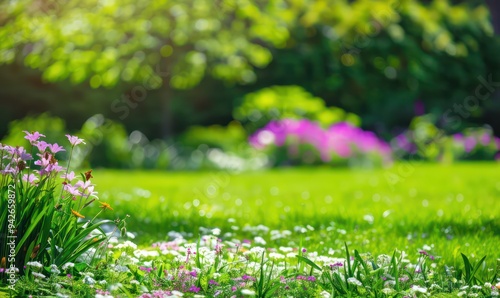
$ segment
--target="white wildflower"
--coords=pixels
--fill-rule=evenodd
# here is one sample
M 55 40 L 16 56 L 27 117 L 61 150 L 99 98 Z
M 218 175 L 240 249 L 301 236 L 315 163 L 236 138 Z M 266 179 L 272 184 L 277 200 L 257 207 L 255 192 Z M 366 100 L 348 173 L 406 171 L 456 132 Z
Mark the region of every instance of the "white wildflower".
M 279 250 L 285 253 L 292 252 L 293 250 L 293 248 L 291 247 L 285 247 L 281 246 L 280 248 L 279 246 Z
M 47 277 L 46 276 L 40 273 L 34 272 L 32 272 L 33 276 L 35 276 L 35 277 L 43 279 Z
M 263 254 L 265 252 L 265 248 L 257 246 L 252 248 L 247 252 L 255 254 L 259 256 Z
M 411 289 L 411 290 L 413 293 L 418 292 L 423 293 L 427 293 L 427 288 L 418 286 L 419 285 L 414 285 Z
M 255 243 L 259 245 L 266 245 L 267 242 L 262 238 L 262 237 L 258 236 L 254 238 Z
M 50 272 L 53 274 L 57 275 L 61 273 L 62 272 L 58 269 L 57 265 L 53 264 L 50 267 Z
M 348 283 L 353 284 L 357 286 L 362 286 L 362 283 L 357 279 L 353 277 L 347 279 Z
M 278 253 L 273 252 L 269 253 L 269 258 L 274 259 L 284 259 L 285 257 L 285 256 L 279 253 Z
M 86 284 L 91 285 L 95 284 L 96 281 L 91 277 L 87 275 L 87 277 L 86 275 L 83 279 L 83 282 Z
M 247 289 L 242 289 L 241 292 L 242 295 L 247 296 L 255 296 L 255 292 L 253 290 Z
M 115 270 L 113 271 L 120 272 L 129 272 L 129 271 L 128 267 L 121 265 L 116 265 L 113 269 Z
M 62 266 L 62 270 L 65 271 L 69 269 L 69 268 L 73 268 L 75 265 L 74 263 L 68 262 L 66 263 Z
M 26 266 L 36 268 L 42 268 L 43 266 L 40 262 L 34 261 L 32 262 L 28 262 L 26 265 Z

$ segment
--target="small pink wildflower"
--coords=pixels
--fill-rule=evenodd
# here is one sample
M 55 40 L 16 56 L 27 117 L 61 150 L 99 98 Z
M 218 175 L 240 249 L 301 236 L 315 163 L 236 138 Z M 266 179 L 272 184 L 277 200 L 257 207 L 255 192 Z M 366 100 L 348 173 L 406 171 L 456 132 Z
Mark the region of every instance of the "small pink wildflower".
M 62 151 L 65 151 L 64 147 L 61 146 L 56 143 L 52 144 L 49 144 L 48 146 L 50 150 L 53 154 L 55 154 Z
M 40 133 L 36 131 L 31 133 L 27 131 L 24 131 L 25 135 L 26 133 L 25 139 L 27 139 L 33 145 L 37 142 L 40 137 L 45 137 L 45 135 L 41 134 Z
M 84 140 L 79 138 L 76 136 L 72 136 L 68 134 L 65 136 L 67 137 L 69 141 L 72 146 L 75 146 L 82 143 L 85 144 Z

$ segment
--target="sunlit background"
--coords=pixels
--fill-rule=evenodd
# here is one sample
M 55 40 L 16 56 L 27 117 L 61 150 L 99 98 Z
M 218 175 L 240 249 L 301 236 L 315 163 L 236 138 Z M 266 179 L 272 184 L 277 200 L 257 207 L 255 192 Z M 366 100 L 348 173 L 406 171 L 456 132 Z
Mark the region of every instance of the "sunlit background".
M 460 160 L 493 160 L 499 157 L 500 103 L 497 89 L 500 85 L 500 52 L 498 1 L 348 1 L 336 0 L 296 1 L 130 1 L 49 1 L 22 0 L 2 2 L 0 12 L 0 139 L 6 144 L 23 144 L 22 130 L 42 130 L 52 141 L 61 141 L 66 131 L 88 139 L 88 150 L 78 152 L 77 161 L 83 166 L 121 168 L 151 168 L 175 170 L 222 168 L 236 170 L 295 165 L 320 165 L 366 167 L 387 166 L 400 159 L 415 159 L 448 163 Z

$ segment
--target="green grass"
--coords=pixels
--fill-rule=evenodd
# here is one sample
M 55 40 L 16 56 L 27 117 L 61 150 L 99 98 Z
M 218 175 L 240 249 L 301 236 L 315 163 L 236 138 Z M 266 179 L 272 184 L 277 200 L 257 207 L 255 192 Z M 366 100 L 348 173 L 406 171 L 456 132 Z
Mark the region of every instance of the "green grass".
M 167 238 L 166 233 L 173 230 L 192 234 L 193 239 L 199 236 L 200 228 L 221 228 L 222 234 L 233 233 L 227 237 L 252 239 L 253 235 L 247 231 L 242 231 L 244 226 L 264 225 L 273 230 L 291 230 L 292 236 L 270 242 L 269 233 L 262 234 L 268 246 L 293 245 L 298 246 L 300 241 L 309 249 L 326 252 L 332 247 L 340 256 L 345 241 L 354 249 L 375 254 L 390 253 L 396 249 L 414 252 L 425 244 L 434 246 L 433 252 L 449 264 L 461 264 L 461 252 L 476 260 L 487 254 L 487 265 L 493 265 L 500 256 L 500 180 L 498 163 L 463 163 L 458 165 L 443 166 L 431 164 L 419 164 L 408 167 L 408 164 L 397 164 L 394 168 L 369 171 L 329 168 L 298 168 L 244 173 L 216 172 L 183 172 L 94 170 L 94 182 L 102 200 L 111 204 L 115 210 L 112 216 L 130 215 L 128 230 L 139 234 L 137 242 L 146 244 Z M 298 226 L 306 228 L 305 234 L 295 230 Z

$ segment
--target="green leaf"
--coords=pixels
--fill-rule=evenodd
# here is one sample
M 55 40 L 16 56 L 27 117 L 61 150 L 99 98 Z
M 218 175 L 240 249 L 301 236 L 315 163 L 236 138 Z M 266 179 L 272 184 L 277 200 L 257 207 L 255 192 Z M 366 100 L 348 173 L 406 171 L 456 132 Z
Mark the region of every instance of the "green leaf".
M 464 264 L 465 275 L 465 279 L 466 283 L 469 283 L 471 276 L 471 271 L 472 267 L 468 258 L 462 253 L 461 254 Z
M 303 262 L 320 271 L 321 271 L 321 267 L 319 266 L 309 259 L 300 255 L 296 255 L 296 258 L 297 256 L 299 262 Z

